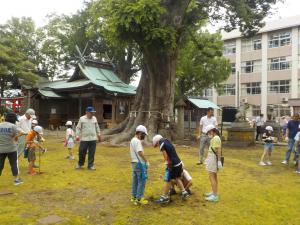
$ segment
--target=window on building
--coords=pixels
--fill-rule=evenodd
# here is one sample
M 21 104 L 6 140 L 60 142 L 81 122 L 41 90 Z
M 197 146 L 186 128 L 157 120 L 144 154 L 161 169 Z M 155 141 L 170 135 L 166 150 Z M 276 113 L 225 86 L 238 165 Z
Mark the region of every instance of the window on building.
M 235 84 L 224 84 L 223 88 L 224 87 L 222 95 L 226 96 L 230 96 L 235 95 Z
M 236 72 L 236 64 L 235 63 L 231 63 L 231 70 L 232 74 L 235 74 Z
M 280 33 L 274 33 L 269 36 L 269 48 L 274 48 L 289 45 L 291 44 L 291 33 L 289 32 L 282 32 Z
M 242 96 L 243 95 L 250 95 L 261 94 L 261 83 L 259 82 L 253 82 L 251 83 L 245 83 L 241 85 Z
M 236 43 L 234 42 L 227 42 L 229 43 L 225 43 L 224 46 L 224 55 L 228 55 L 235 54 L 236 52 Z
M 271 93 L 289 93 L 290 91 L 290 80 L 281 80 L 277 81 L 272 81 L 268 82 L 268 92 Z
M 256 37 L 254 38 L 244 39 L 242 42 L 242 52 L 247 52 L 256 50 L 260 50 L 261 48 L 261 41 L 260 37 Z
M 290 116 L 291 114 L 291 112 L 290 107 L 286 106 L 278 105 L 268 105 L 267 108 L 267 113 L 268 115 L 273 113 L 275 117 Z
M 259 60 L 255 60 L 251 61 L 246 61 L 241 63 L 242 66 L 241 71 L 242 69 L 242 73 L 247 73 L 260 72 L 261 70 L 261 61 Z
M 209 97 L 213 96 L 213 89 L 211 88 L 207 88 L 209 89 L 204 89 L 203 92 L 203 97 Z
M 281 57 L 273 58 L 269 59 L 269 70 L 283 70 L 290 69 L 291 67 L 291 57 L 289 56 L 285 57 Z
M 261 107 L 259 106 L 253 105 L 252 108 L 252 116 L 256 116 L 254 117 L 260 116 L 261 112 Z

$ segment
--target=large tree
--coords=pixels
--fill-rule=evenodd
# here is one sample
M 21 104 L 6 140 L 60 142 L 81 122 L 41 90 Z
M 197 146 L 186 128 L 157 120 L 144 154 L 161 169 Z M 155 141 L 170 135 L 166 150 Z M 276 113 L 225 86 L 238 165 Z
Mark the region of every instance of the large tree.
M 111 41 L 119 44 L 134 43 L 138 45 L 143 57 L 143 72 L 137 94 L 136 101 L 132 110 L 137 112 L 137 116 L 129 118 L 127 125 L 122 124 L 115 130 L 124 132 L 113 138 L 113 142 L 119 142 L 124 140 L 128 140 L 133 133 L 136 125 L 141 124 L 147 125 L 149 129 L 150 135 L 163 130 L 166 124 L 173 119 L 175 86 L 176 76 L 176 65 L 178 56 L 178 52 L 186 35 L 192 30 L 205 20 L 223 20 L 227 22 L 226 30 L 228 31 L 237 27 L 245 34 L 250 35 L 257 31 L 262 25 L 262 20 L 268 13 L 276 0 L 239 0 L 235 1 L 231 0 L 183 0 L 179 1 L 175 0 L 97 0 L 94 6 L 94 21 L 100 21 L 104 24 L 103 28 Z

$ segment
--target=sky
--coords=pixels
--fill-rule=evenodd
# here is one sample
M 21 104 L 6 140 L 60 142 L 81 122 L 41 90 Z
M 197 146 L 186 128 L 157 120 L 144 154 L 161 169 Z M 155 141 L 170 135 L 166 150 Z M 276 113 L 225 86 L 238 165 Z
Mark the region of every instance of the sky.
M 28 17 L 32 17 L 35 22 L 37 26 L 43 26 L 47 21 L 45 16 L 52 13 L 61 14 L 70 14 L 74 13 L 81 8 L 84 0 L 0 0 L 0 24 L 4 23 L 12 17 L 21 17 L 23 16 Z M 280 3 L 275 6 L 276 10 L 275 14 L 265 20 L 274 20 L 286 17 L 298 15 L 300 14 L 300 0 L 285 0 L 285 3 Z M 137 85 L 138 79 L 132 84 Z M 215 30 L 215 28 L 211 28 L 208 30 Z

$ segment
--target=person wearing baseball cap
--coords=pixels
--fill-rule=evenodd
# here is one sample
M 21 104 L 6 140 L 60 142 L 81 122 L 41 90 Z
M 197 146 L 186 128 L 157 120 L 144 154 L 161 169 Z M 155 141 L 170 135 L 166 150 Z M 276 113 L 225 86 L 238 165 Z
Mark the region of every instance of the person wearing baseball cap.
M 148 135 L 147 129 L 144 125 L 140 125 L 136 127 L 136 129 L 135 136 L 131 139 L 130 146 L 130 152 L 132 168 L 132 193 L 131 202 L 132 202 L 136 205 L 141 204 L 139 205 L 144 205 L 148 204 L 148 200 L 144 199 L 144 194 L 147 177 L 147 168 L 149 164 L 145 156 L 144 151 L 142 144 L 142 142 L 145 138 L 146 135 Z
M 17 124 L 25 133 L 29 133 L 32 128 L 32 124 L 33 116 L 35 116 L 35 112 L 33 109 L 29 108 L 30 109 L 27 109 L 24 115 L 19 117 L 19 121 Z M 20 137 L 18 141 L 18 155 L 20 156 L 25 149 L 25 137 Z
M 16 185 L 22 184 L 23 182 L 19 177 L 18 159 L 16 139 L 21 136 L 26 134 L 15 124 L 17 120 L 17 115 L 14 113 L 7 113 L 5 118 L 5 122 L 1 122 L 0 125 L 0 176 L 1 176 L 5 161 L 6 157 L 9 159 L 10 166 L 11 168 L 12 174 L 15 178 L 14 183 Z
M 76 127 L 76 140 L 80 140 L 79 153 L 79 158 L 78 163 L 76 167 L 76 169 L 82 169 L 84 165 L 86 157 L 87 152 L 88 154 L 88 167 L 86 167 L 90 170 L 97 170 L 94 166 L 94 159 L 96 148 L 97 139 L 100 143 L 101 137 L 100 128 L 98 124 L 97 118 L 94 116 L 95 110 L 92 106 L 90 106 L 86 108 L 86 113 L 84 116 L 80 117 L 79 121 Z

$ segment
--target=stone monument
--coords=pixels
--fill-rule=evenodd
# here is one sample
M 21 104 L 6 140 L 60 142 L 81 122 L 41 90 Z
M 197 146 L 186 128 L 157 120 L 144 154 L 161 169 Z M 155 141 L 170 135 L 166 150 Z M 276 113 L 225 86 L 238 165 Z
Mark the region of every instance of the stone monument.
M 250 127 L 250 125 L 246 118 L 246 114 L 248 109 L 250 107 L 248 103 L 245 103 L 239 107 L 236 116 L 235 115 L 236 121 L 232 122 L 231 127 L 227 129 L 228 135 L 228 139 L 226 144 L 227 146 L 238 147 L 245 147 L 250 146 L 255 144 L 255 129 Z

